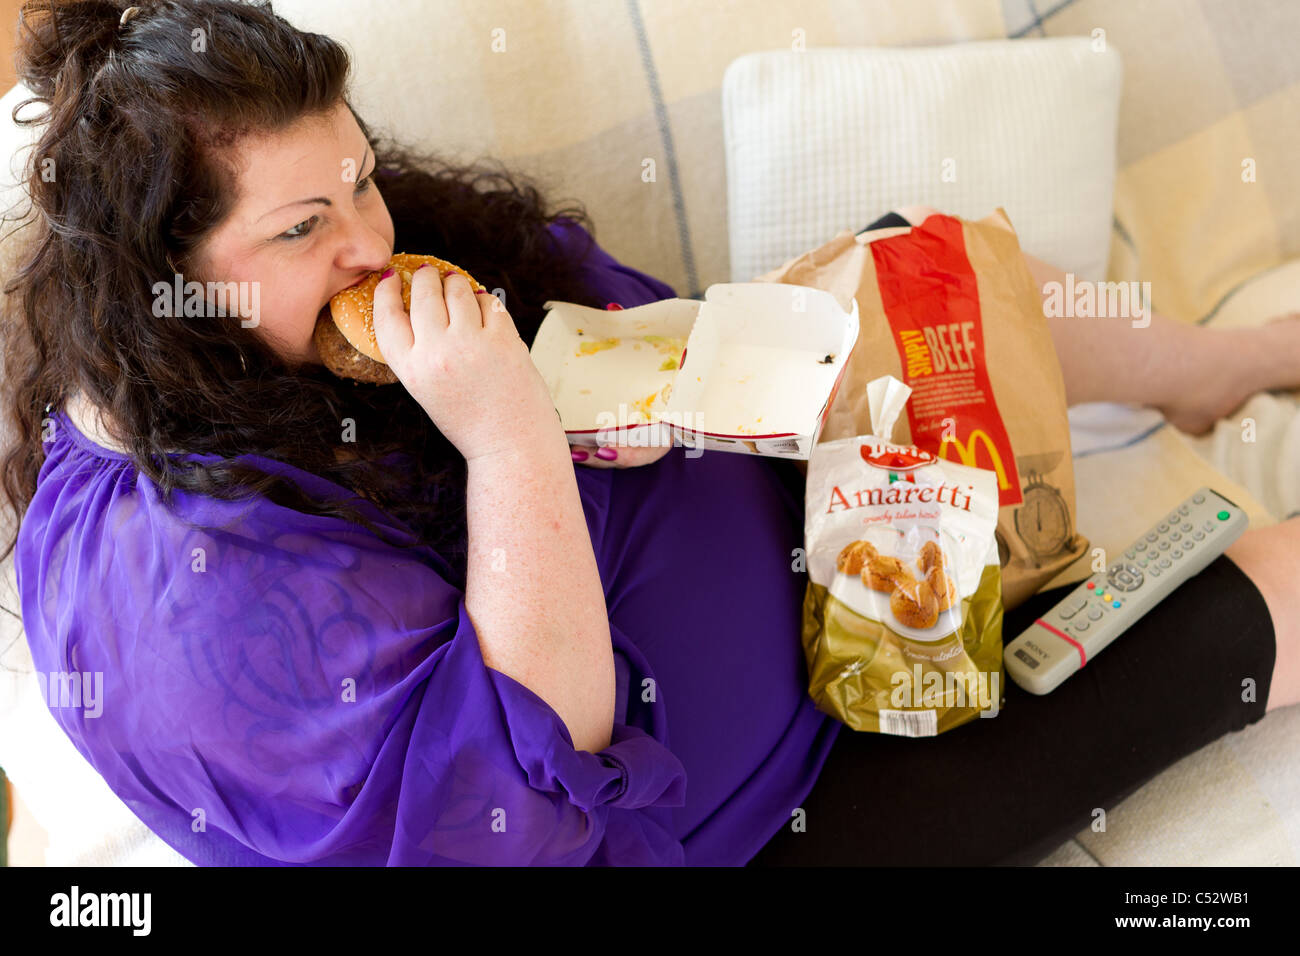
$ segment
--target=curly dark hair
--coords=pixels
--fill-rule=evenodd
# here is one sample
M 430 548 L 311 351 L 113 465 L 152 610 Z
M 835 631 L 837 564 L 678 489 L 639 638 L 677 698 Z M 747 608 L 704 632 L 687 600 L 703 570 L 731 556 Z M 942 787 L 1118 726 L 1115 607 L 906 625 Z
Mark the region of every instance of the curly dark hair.
M 42 424 L 78 388 L 126 432 L 115 436 L 168 503 L 175 489 L 233 500 L 261 494 L 280 505 L 313 514 L 342 517 L 384 534 L 357 510 L 357 496 L 315 500 L 296 485 L 235 458 L 252 453 L 318 474 L 371 501 L 411 528 L 417 539 L 441 555 L 465 584 L 465 460 L 402 385 L 370 386 L 336 378 L 319 365 L 291 366 L 237 319 L 207 323 L 152 316 L 150 291 L 156 281 L 184 269 L 207 234 L 223 221 L 233 204 L 234 174 L 219 158 L 246 134 L 274 133 L 348 102 L 349 55 L 333 38 L 300 31 L 274 13 L 270 3 L 233 0 L 155 0 L 118 31 L 125 2 L 48 0 L 21 8 L 17 61 L 20 79 L 35 95 L 14 109 L 16 124 L 44 124 L 24 174 L 34 217 L 21 228 L 32 231 L 5 293 L 3 402 L 15 442 L 0 460 L 0 482 L 19 518 L 31 502 L 43 459 Z M 464 167 L 377 137 L 356 117 L 378 160 L 375 182 L 395 222 L 395 251 L 427 253 L 455 262 L 490 289 L 500 289 L 523 340 L 531 346 L 548 299 L 600 306 L 581 283 L 576 260 L 562 256 L 547 226 L 564 218 L 596 232 L 581 203 L 549 213 L 535 180 L 482 159 Z M 340 461 L 342 422 L 355 420 L 355 459 Z M 175 450 L 220 457 L 206 464 L 173 460 Z M 394 470 L 379 463 L 396 452 L 410 456 L 411 468 Z M 49 104 L 42 116 L 20 120 L 19 113 L 31 103 Z M 191 53 L 192 30 L 206 33 L 205 55 Z

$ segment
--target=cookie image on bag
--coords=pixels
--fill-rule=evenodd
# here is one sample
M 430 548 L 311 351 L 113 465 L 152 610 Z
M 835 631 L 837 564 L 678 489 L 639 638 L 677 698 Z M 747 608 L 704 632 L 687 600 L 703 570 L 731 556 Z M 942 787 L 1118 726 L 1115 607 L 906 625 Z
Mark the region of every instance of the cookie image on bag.
M 942 612 L 950 608 L 958 598 L 956 586 L 951 577 L 943 571 L 940 566 L 934 566 L 927 575 L 925 581 L 934 594 L 938 603 L 938 610 Z
M 922 547 L 916 563 L 924 579 L 934 593 L 941 612 L 952 606 L 956 597 L 956 587 L 951 577 L 947 574 L 942 550 L 936 542 L 927 541 Z
M 863 540 L 856 540 L 845 546 L 838 555 L 836 565 L 838 571 L 851 575 L 857 575 L 861 574 L 866 563 L 878 556 L 878 551 L 870 542 Z
M 942 550 L 936 542 L 927 540 L 921 549 L 917 561 L 917 566 L 923 577 L 928 577 L 932 567 L 943 567 L 943 557 Z
M 891 612 L 900 623 L 907 627 L 919 630 L 928 629 L 936 624 L 940 610 L 938 601 L 933 590 L 928 582 L 907 576 L 896 579 L 890 602 Z
M 895 557 L 876 554 L 874 558 L 868 561 L 861 572 L 862 583 L 869 588 L 886 593 L 891 593 L 897 580 L 910 579 L 911 575 L 907 572 L 901 560 Z

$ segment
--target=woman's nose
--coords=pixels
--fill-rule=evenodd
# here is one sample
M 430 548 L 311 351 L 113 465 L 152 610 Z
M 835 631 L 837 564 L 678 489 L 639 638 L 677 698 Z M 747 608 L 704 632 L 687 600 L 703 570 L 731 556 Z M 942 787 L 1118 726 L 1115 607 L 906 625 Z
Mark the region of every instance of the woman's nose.
M 349 236 L 338 260 L 341 270 L 351 273 L 363 270 L 372 271 L 380 271 L 387 266 L 393 253 L 393 249 L 390 243 L 382 233 L 364 223 L 357 223 L 353 231 Z
M 393 248 L 386 239 L 372 229 L 367 229 L 364 235 L 359 235 L 350 247 L 351 255 L 344 256 L 343 264 L 346 272 L 358 272 L 365 268 L 369 272 L 379 272 L 386 267 L 393 255 Z

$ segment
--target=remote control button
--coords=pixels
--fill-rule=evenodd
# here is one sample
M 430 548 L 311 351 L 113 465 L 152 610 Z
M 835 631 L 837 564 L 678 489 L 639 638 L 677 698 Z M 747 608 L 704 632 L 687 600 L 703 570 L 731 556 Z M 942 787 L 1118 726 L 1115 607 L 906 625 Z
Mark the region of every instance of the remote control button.
M 1161 558 L 1159 562 L 1159 567 L 1166 569 L 1170 567 L 1172 562 L 1169 558 Z
M 1172 557 L 1175 559 L 1181 558 L 1183 552 L 1179 549 L 1174 549 L 1171 553 Z
M 1088 589 L 1095 589 L 1096 585 L 1094 581 L 1089 581 L 1086 585 Z
M 1204 532 L 1198 530 L 1194 532 L 1193 537 L 1197 540 L 1202 540 L 1205 536 Z
M 1207 520 L 1204 525 L 1204 529 L 1208 532 L 1213 531 L 1216 526 L 1212 520 Z
M 1088 609 L 1088 618 L 1095 621 L 1102 617 L 1102 611 L 1096 607 L 1092 607 Z
M 1176 511 L 1169 515 L 1167 519 L 1168 523 L 1172 526 L 1176 526 L 1179 520 L 1179 516 Z
M 1117 565 L 1112 568 L 1109 575 L 1109 582 L 1114 590 L 1125 592 L 1134 590 L 1141 584 L 1142 574 L 1137 567 L 1131 564 Z M 1111 595 L 1103 594 L 1103 600 L 1111 600 Z
M 1140 552 L 1147 550 L 1147 545 L 1145 541 L 1141 541 L 1136 546 L 1136 550 Z
M 1118 608 L 1121 606 L 1121 602 L 1119 600 L 1115 600 L 1111 603 L 1114 608 Z
M 1162 540 L 1159 544 L 1159 550 L 1163 551 L 1167 551 L 1171 547 L 1170 542 L 1166 540 Z
M 1180 526 L 1180 530 L 1184 532 L 1191 532 L 1193 529 L 1193 525 L 1189 522 L 1185 522 Z
M 1179 513 L 1185 516 L 1189 514 L 1189 505 L 1183 504 L 1178 509 Z
M 1181 539 L 1181 533 L 1177 531 L 1173 531 L 1169 536 L 1171 541 L 1177 541 Z
M 1162 522 L 1157 526 L 1158 532 L 1162 534 L 1168 531 L 1168 523 Z
M 1147 557 L 1143 557 L 1138 559 L 1139 567 L 1145 568 L 1149 565 L 1149 560 Z
M 1158 577 L 1162 570 L 1158 567 L 1152 566 L 1154 567 L 1149 568 L 1147 573 L 1148 573 L 1153 577 Z
M 1198 492 L 1193 498 L 1194 503 L 1198 504 L 1202 503 L 1205 499 L 1205 495 Z
M 1146 536 L 1146 540 L 1149 542 L 1155 542 L 1157 539 L 1157 533 L 1148 533 Z
M 1076 632 L 1081 632 L 1086 630 L 1089 626 L 1089 621 L 1080 619 L 1072 625 Z
M 1189 539 L 1184 541 L 1182 545 L 1184 551 L 1190 551 L 1193 547 L 1194 541 Z
M 1125 557 L 1132 559 L 1136 557 L 1136 553 L 1134 549 L 1130 549 L 1125 552 Z
M 1062 619 L 1068 620 L 1076 614 L 1078 610 L 1078 608 L 1068 605 L 1064 605 L 1059 610 L 1059 614 Z
M 1227 511 L 1219 511 L 1216 516 L 1220 521 L 1227 521 L 1230 517 L 1230 513 Z

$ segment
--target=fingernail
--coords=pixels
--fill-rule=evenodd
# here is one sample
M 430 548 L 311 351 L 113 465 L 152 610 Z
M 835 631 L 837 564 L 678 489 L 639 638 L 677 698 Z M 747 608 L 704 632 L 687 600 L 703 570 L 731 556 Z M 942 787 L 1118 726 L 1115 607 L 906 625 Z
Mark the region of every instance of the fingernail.
M 417 272 L 426 268 L 430 267 L 430 263 L 425 262 L 421 264 L 417 269 Z
M 596 457 L 608 461 L 614 461 L 617 457 L 617 452 L 615 449 L 608 447 L 600 447 L 595 453 Z
M 392 268 L 388 268 L 380 277 L 380 282 L 394 275 L 396 271 Z
M 486 290 L 475 290 L 475 294 L 487 295 L 491 295 L 492 293 Z
M 586 461 L 589 456 L 585 451 L 578 449 L 571 449 L 572 459 L 576 462 L 581 462 Z

